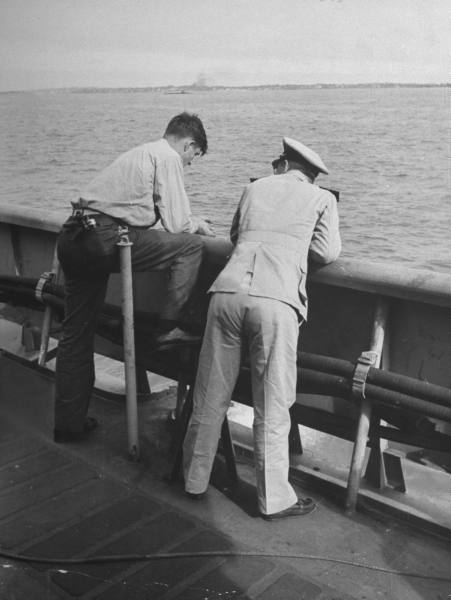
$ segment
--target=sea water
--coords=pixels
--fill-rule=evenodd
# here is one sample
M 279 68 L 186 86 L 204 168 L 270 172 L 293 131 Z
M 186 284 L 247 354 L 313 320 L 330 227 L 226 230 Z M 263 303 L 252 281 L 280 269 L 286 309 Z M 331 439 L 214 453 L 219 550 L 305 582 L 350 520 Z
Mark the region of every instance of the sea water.
M 450 107 L 450 87 L 394 88 L 246 89 L 215 89 L 178 94 L 155 91 L 119 90 L 98 92 L 74 90 L 0 94 L 0 204 L 10 204 L 68 213 L 71 200 L 77 199 L 80 189 L 103 167 L 121 153 L 136 145 L 160 138 L 170 118 L 183 110 L 195 111 L 203 120 L 209 139 L 209 152 L 185 170 L 186 185 L 194 213 L 211 219 L 218 235 L 226 235 L 244 186 L 252 178 L 272 174 L 271 161 L 281 153 L 283 135 L 300 140 L 319 153 L 329 169 L 330 176 L 321 175 L 316 183 L 340 191 L 339 213 L 343 242 L 343 257 L 361 258 L 451 273 Z

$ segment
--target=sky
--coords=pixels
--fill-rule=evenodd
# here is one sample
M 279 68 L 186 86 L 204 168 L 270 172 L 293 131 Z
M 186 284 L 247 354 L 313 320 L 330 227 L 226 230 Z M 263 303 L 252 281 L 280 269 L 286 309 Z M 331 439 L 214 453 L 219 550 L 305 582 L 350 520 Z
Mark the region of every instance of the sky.
M 210 85 L 239 85 L 390 82 L 405 83 L 442 83 L 451 81 L 451 6 L 448 0 L 0 0 L 0 91 L 71 87 L 148 87 L 170 85 L 184 86 L 203 79 Z

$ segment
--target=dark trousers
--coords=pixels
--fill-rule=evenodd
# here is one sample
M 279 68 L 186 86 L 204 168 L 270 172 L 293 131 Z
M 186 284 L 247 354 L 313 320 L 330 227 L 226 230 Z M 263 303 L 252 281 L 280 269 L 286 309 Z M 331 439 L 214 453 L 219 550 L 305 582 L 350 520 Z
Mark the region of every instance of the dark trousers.
M 94 365 L 94 341 L 96 325 L 105 297 L 110 272 L 119 272 L 119 256 L 116 244 L 119 239 L 118 223 L 106 216 L 96 217 L 97 227 L 90 231 L 84 231 L 76 235 L 63 229 L 58 238 L 58 255 L 65 277 L 65 292 L 66 296 L 65 317 L 58 347 L 56 367 L 55 430 L 82 432 L 95 378 Z M 132 265 L 133 271 L 170 270 L 166 299 L 160 316 L 163 321 L 175 322 L 191 294 L 195 285 L 202 260 L 204 244 L 200 236 L 186 233 L 174 234 L 158 230 L 129 228 L 129 238 L 131 242 Z

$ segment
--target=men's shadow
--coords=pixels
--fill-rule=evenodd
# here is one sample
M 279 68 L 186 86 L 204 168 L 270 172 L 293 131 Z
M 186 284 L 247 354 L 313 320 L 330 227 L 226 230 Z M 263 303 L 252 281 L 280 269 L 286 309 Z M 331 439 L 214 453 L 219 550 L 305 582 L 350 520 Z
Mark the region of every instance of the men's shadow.
M 256 499 L 256 490 L 255 486 L 239 477 L 235 480 L 231 478 L 230 474 L 227 467 L 226 462 L 222 456 L 217 456 L 215 460 L 210 483 L 250 517 L 255 518 L 260 517 Z

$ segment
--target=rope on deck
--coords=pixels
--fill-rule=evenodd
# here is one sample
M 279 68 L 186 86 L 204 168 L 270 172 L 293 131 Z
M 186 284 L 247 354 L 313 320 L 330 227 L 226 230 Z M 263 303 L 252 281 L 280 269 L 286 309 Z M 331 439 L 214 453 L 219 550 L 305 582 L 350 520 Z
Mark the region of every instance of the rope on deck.
M 394 569 L 324 556 L 293 553 L 276 553 L 252 551 L 230 551 L 224 550 L 165 553 L 110 555 L 103 555 L 88 557 L 68 558 L 60 559 L 52 557 L 36 557 L 11 553 L 0 549 L 0 557 L 14 561 L 47 564 L 69 565 L 80 564 L 99 564 L 121 562 L 140 562 L 154 560 L 159 560 L 206 557 L 251 557 L 284 558 L 327 562 L 361 568 L 404 577 L 417 578 L 443 582 L 451 582 L 451 576 L 432 575 Z

